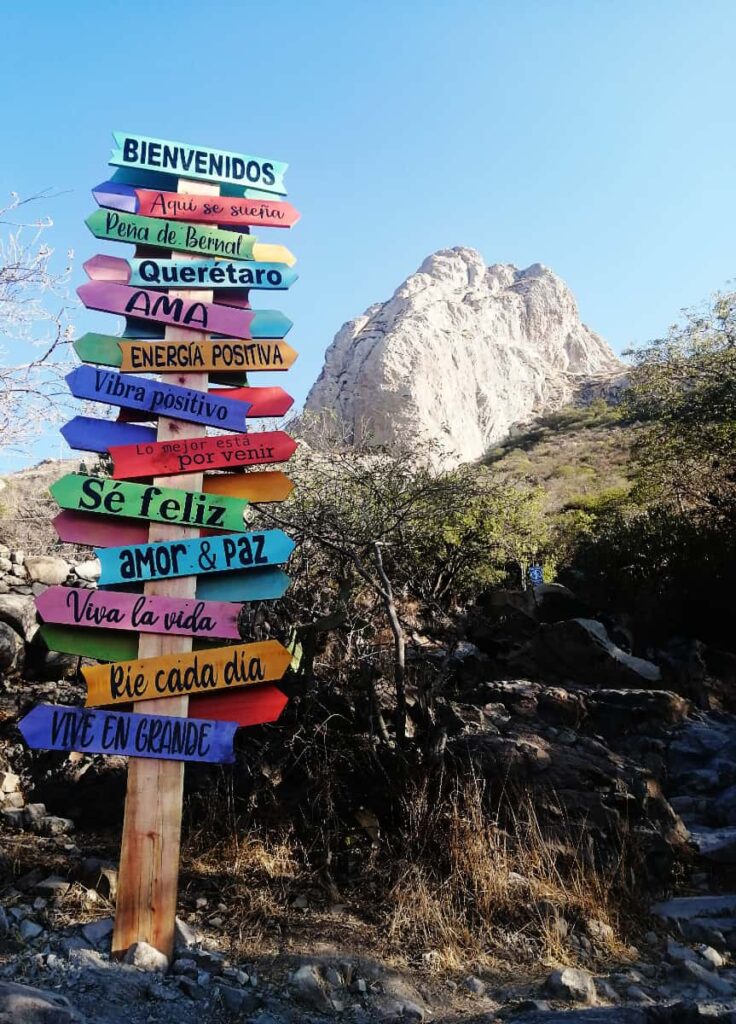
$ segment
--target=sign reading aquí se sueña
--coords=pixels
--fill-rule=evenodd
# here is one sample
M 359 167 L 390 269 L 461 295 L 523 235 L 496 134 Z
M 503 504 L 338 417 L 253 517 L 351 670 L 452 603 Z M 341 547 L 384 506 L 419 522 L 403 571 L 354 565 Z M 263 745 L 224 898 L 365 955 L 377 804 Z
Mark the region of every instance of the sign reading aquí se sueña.
M 82 673 L 87 684 L 87 706 L 102 706 L 131 701 L 141 701 L 236 688 L 281 679 L 291 662 L 292 653 L 275 639 L 261 642 L 121 662 L 83 668 Z
M 116 166 L 159 171 L 182 177 L 244 186 L 285 196 L 286 192 L 283 180 L 288 164 L 280 161 L 148 137 L 122 132 L 113 132 L 114 146 L 109 163 Z
M 212 763 L 226 763 L 234 761 L 233 739 L 238 726 L 237 722 L 215 721 L 89 709 L 59 705 L 40 704 L 19 721 L 19 728 L 30 749 L 46 749 Z

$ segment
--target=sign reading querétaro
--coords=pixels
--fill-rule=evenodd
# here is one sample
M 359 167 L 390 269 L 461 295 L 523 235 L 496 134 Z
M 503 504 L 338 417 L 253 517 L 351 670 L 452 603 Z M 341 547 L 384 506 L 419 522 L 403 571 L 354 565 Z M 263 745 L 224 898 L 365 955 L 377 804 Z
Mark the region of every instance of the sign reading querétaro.
M 107 181 L 97 186 L 92 193 L 99 206 L 140 215 L 207 223 L 243 225 L 264 225 L 274 227 L 289 228 L 299 220 L 299 212 L 287 202 L 258 199 L 235 198 L 207 195 L 186 194 L 139 187 L 113 181 Z
M 99 710 L 93 711 L 77 707 L 41 704 L 19 721 L 19 728 L 30 749 L 46 749 L 213 763 L 226 763 L 234 761 L 233 738 L 238 726 L 237 722 L 206 720 Z
M 169 249 L 195 252 L 201 255 L 224 256 L 238 260 L 251 260 L 270 263 L 293 265 L 296 261 L 293 255 L 285 246 L 278 244 L 259 243 L 254 235 L 206 226 L 146 217 L 114 211 L 98 209 L 86 219 L 85 223 L 97 238 L 112 240 Z
M 75 626 L 101 627 L 105 630 L 132 630 L 149 633 L 161 633 L 210 638 L 238 639 L 240 635 L 237 625 L 241 605 L 233 603 L 125 593 L 57 586 L 51 586 L 37 597 L 36 606 L 44 622 Z
M 111 548 L 95 548 L 95 553 L 100 560 L 101 568 L 99 582 L 100 586 L 144 580 L 149 580 L 283 564 L 289 559 L 295 545 L 293 540 L 280 530 L 266 531 L 199 538 Z
M 145 378 L 98 369 L 87 366 L 79 366 L 65 377 L 72 394 L 76 397 L 173 417 L 186 421 L 208 424 L 235 431 L 245 431 L 245 419 L 250 407 L 248 403 L 219 397 L 215 394 L 204 393 L 190 388 L 163 383 Z
M 154 476 L 197 472 L 203 469 L 239 468 L 253 465 L 288 461 L 297 448 L 296 442 L 283 431 L 266 431 L 239 435 L 166 441 L 119 446 L 111 445 L 108 450 L 113 460 L 113 477 L 117 479 L 133 479 Z
M 231 497 L 179 490 L 171 488 L 117 481 L 81 474 L 68 474 L 51 485 L 50 492 L 61 508 L 116 516 L 234 531 L 244 530 L 243 518 L 248 502 Z
M 123 167 L 138 167 L 149 170 L 166 172 L 183 177 L 213 181 L 219 183 L 227 182 L 278 194 L 287 194 L 282 180 L 289 164 L 279 161 L 153 138 L 121 132 L 113 132 L 114 147 L 109 163 Z
M 280 679 L 288 668 L 292 657 L 291 652 L 276 640 L 150 658 L 124 661 L 107 665 L 83 668 L 82 673 L 87 684 L 87 706 L 109 705 L 133 700 L 138 701 L 240 687 Z
M 248 341 L 225 339 L 203 342 L 179 341 L 175 340 L 149 341 L 126 340 L 115 337 L 88 333 L 74 342 L 75 351 L 82 360 L 92 363 L 119 367 L 124 371 L 171 373 L 183 371 L 212 371 L 226 373 L 237 371 L 286 370 L 292 366 L 298 354 L 286 341 L 279 339 Z

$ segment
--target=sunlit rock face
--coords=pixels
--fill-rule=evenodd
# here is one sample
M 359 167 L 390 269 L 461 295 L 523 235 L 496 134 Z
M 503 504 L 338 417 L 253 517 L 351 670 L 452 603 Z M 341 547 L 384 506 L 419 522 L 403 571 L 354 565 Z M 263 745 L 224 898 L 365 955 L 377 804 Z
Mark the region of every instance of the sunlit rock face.
M 549 269 L 537 263 L 521 271 L 512 265 L 487 265 L 474 249 L 457 248 L 434 253 L 400 286 L 389 301 L 371 306 L 363 315 L 344 325 L 327 350 L 323 370 L 307 397 L 305 423 L 316 414 L 337 424 L 348 440 L 378 445 L 439 443 L 447 463 L 472 461 L 509 433 L 511 426 L 570 402 L 579 391 L 621 374 L 622 366 L 604 340 L 580 322 L 576 301 L 566 284 Z

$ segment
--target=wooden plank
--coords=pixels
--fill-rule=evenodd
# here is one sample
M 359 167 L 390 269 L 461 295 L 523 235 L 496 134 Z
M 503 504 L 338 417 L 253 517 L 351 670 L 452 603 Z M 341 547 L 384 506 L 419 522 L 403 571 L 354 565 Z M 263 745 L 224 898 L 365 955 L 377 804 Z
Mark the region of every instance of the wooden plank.
M 132 701 L 177 701 L 182 694 L 211 692 L 276 681 L 283 677 L 292 660 L 292 653 L 275 639 L 259 642 L 148 657 L 81 668 L 87 686 L 86 706 L 107 706 Z
M 159 759 L 130 759 L 128 770 L 128 779 L 119 871 L 119 883 L 112 946 L 113 955 L 120 956 L 136 941 L 147 941 L 171 959 L 173 953 L 180 850 L 184 771 L 184 763 Z M 191 652 L 191 638 L 172 634 L 141 633 L 138 653 L 141 659 Z M 145 595 L 192 600 L 196 594 L 196 576 L 149 582 L 144 587 Z M 161 443 L 196 437 L 202 429 L 178 420 L 160 418 L 156 435 Z M 148 706 L 133 705 L 146 713 L 188 717 L 188 696 L 182 696 L 146 702 Z M 196 536 L 196 528 L 152 523 L 148 541 L 155 542 Z M 164 476 L 153 480 L 158 485 L 201 491 L 204 476 L 200 471 L 187 478 Z M 207 373 L 180 374 L 177 383 L 203 392 L 208 389 Z M 184 193 L 193 190 L 193 186 L 181 181 L 177 191 Z M 192 339 L 206 341 L 209 337 L 202 333 Z M 192 298 L 192 292 L 183 292 L 182 299 Z M 197 186 L 197 191 L 208 193 L 210 189 Z M 173 335 L 176 329 L 168 327 L 167 334 Z M 211 193 L 216 196 L 219 190 L 212 186 Z

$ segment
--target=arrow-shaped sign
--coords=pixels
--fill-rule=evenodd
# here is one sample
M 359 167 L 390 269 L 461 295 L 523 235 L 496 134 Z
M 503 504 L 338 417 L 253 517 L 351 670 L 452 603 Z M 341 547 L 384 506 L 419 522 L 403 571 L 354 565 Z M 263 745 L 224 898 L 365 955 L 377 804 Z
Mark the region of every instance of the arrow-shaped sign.
M 246 188 L 256 188 L 267 193 L 286 194 L 283 178 L 288 166 L 285 162 L 223 151 L 189 144 L 158 139 L 122 132 L 113 132 L 114 146 L 109 163 L 126 168 L 141 168 L 152 171 L 159 171 L 190 179 L 212 181 L 219 184 L 225 182 Z
M 300 219 L 300 213 L 289 203 L 284 201 L 226 198 L 208 195 L 185 194 L 174 192 L 136 187 L 113 181 L 106 181 L 92 190 L 92 194 L 99 206 L 106 208 L 144 216 L 218 225 L 261 225 L 273 227 L 290 228 Z
M 61 705 L 40 704 L 18 722 L 18 727 L 30 749 L 45 749 L 211 763 L 228 763 L 234 761 L 233 739 L 239 723 L 232 722 L 136 714 L 123 711 L 92 710 Z
M 71 449 L 84 451 L 107 452 L 110 447 L 144 444 L 156 441 L 156 429 L 132 424 L 121 424 L 114 421 L 85 416 L 75 416 L 60 428 L 60 432 Z
M 195 253 L 200 256 L 225 257 L 234 260 L 249 260 L 261 263 L 274 263 L 292 266 L 297 260 L 287 247 L 279 244 L 259 243 L 254 235 L 210 226 L 171 221 L 108 210 L 98 209 L 88 216 L 85 223 L 96 238 L 125 242 L 140 246 Z
M 197 578 L 196 595 L 198 599 L 216 601 L 255 602 L 277 600 L 285 594 L 290 584 L 290 577 L 282 570 L 275 567 L 260 568 L 216 575 L 204 575 Z
M 193 330 L 230 335 L 240 339 L 262 338 L 279 338 L 285 336 L 294 324 L 277 310 L 255 310 L 174 297 L 164 293 L 101 281 L 92 281 L 78 288 L 77 293 L 87 308 L 129 317 L 134 319 Z
M 249 406 L 247 414 L 248 418 L 283 417 L 293 405 L 293 398 L 282 387 L 274 386 L 272 387 L 211 388 L 206 393 L 214 398 L 245 403 Z M 117 418 L 123 422 L 145 422 L 154 419 L 156 415 L 150 411 L 123 408 Z
M 112 445 L 107 449 L 113 460 L 113 476 L 117 479 L 137 479 L 158 476 L 183 474 L 216 469 L 236 469 L 250 466 L 287 461 L 296 450 L 297 443 L 282 430 L 226 436 L 186 439 L 173 443 L 169 442 L 137 443 L 120 446 Z
M 291 663 L 291 652 L 276 640 L 260 642 L 114 663 L 83 668 L 82 673 L 87 684 L 86 706 L 110 705 L 132 701 L 139 701 L 241 687 L 281 679 Z
M 146 378 L 97 369 L 86 365 L 78 367 L 65 377 L 73 397 L 150 412 L 156 415 L 210 425 L 233 431 L 246 431 L 245 419 L 250 407 L 248 403 L 222 398 L 216 393 L 203 393 L 194 389 L 160 382 Z
M 179 185 L 179 176 L 163 172 L 131 167 L 122 167 L 118 166 L 111 172 L 110 179 L 113 183 L 131 185 L 136 188 L 145 188 L 153 190 L 176 191 Z M 230 183 L 221 183 L 220 190 L 220 195 L 226 197 L 260 199 L 272 200 L 274 194 L 257 189 L 237 185 Z
M 149 258 L 128 259 L 99 254 L 86 261 L 83 266 L 90 279 L 150 288 L 211 289 L 226 295 L 230 289 L 243 290 L 257 289 L 285 290 L 299 278 L 296 272 L 284 264 L 249 262 L 235 262 L 221 259 L 201 260 L 184 260 Z
M 236 498 L 200 492 L 111 480 L 96 476 L 72 473 L 59 478 L 50 488 L 50 492 L 62 509 L 144 520 L 151 522 L 166 522 L 212 529 L 239 531 L 244 530 L 244 516 L 248 502 Z
M 74 348 L 80 359 L 89 363 L 119 367 L 122 371 L 161 373 L 200 372 L 220 372 L 224 381 L 239 373 L 265 370 L 278 371 L 290 369 L 297 357 L 297 352 L 285 341 L 280 339 L 249 341 L 225 339 L 202 342 L 169 339 L 165 341 L 134 341 L 88 332 L 74 342 Z
M 237 623 L 241 605 L 233 603 L 204 601 L 200 600 L 58 586 L 51 586 L 36 597 L 36 608 L 44 623 L 95 628 L 106 636 L 109 630 L 123 630 L 152 633 L 181 635 L 212 639 L 240 639 Z
M 235 721 L 240 728 L 273 722 L 277 720 L 288 702 L 287 696 L 274 686 L 269 684 L 262 684 L 241 690 L 225 692 L 217 692 L 207 695 L 194 695 L 190 697 L 189 706 L 190 717 L 199 717 L 219 721 Z
M 146 580 L 153 580 L 283 564 L 287 562 L 294 548 L 294 541 L 279 529 L 267 531 L 162 542 L 111 548 L 96 548 L 95 553 L 101 562 L 100 586 Z

